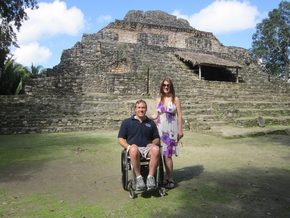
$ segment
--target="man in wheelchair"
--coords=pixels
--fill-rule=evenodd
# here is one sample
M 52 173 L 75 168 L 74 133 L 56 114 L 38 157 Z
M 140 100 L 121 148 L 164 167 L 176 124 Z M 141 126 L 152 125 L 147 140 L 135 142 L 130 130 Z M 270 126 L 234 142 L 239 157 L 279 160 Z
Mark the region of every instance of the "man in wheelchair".
M 155 122 L 150 119 L 146 116 L 147 108 L 147 103 L 143 100 L 138 100 L 135 104 L 135 114 L 129 118 L 125 119 L 122 123 L 118 135 L 118 142 L 123 148 L 127 150 L 128 156 L 129 156 L 136 176 L 136 190 L 145 190 L 147 185 L 147 190 L 156 189 L 156 182 L 154 176 L 158 166 L 160 154 L 160 139 L 158 131 Z M 146 186 L 144 180 L 141 174 L 141 165 L 140 161 L 144 158 L 150 158 L 149 167 L 149 171 L 148 176 L 146 180 Z

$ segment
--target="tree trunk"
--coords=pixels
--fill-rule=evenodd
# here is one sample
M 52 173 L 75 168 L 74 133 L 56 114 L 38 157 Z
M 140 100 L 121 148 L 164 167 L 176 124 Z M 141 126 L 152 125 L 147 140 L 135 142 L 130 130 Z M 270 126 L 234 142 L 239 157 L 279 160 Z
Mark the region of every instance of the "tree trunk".
M 147 81 L 146 85 L 147 89 L 146 92 L 148 93 L 146 93 L 148 96 L 149 92 L 149 68 L 148 66 L 147 73 Z
M 286 82 L 288 82 L 289 76 L 289 51 L 288 47 L 289 43 L 289 37 L 286 44 L 285 52 L 284 54 L 285 56 L 284 55 L 285 59 L 285 78 Z

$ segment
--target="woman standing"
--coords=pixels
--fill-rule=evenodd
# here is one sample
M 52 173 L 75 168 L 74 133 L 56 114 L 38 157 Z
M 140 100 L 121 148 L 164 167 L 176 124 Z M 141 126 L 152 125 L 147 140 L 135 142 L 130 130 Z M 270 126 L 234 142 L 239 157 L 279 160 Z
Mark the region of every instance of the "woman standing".
M 179 98 L 175 94 L 174 87 L 172 82 L 170 78 L 165 78 L 162 82 L 160 88 L 159 96 L 156 100 L 156 110 L 154 114 L 150 118 L 154 120 L 157 119 L 156 125 L 157 125 L 161 141 L 161 150 L 166 171 L 167 177 L 168 178 L 164 181 L 164 185 L 167 185 L 168 188 L 174 188 L 175 184 L 173 178 L 173 164 L 172 155 L 178 156 L 178 141 L 183 137 L 182 122 L 182 117 L 181 104 Z

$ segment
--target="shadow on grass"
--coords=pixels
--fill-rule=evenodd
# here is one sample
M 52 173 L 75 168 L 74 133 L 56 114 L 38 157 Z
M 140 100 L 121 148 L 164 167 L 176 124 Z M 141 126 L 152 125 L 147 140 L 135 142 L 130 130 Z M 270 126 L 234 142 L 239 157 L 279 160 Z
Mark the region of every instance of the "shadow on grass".
M 255 167 L 249 167 L 236 169 L 235 171 L 211 172 L 198 178 L 191 180 L 191 176 L 185 177 L 177 172 L 174 172 L 179 181 L 183 181 L 188 178 L 188 182 L 183 183 L 178 188 L 182 193 L 182 198 L 184 203 L 180 212 L 177 212 L 177 217 L 181 217 L 187 214 L 192 214 L 192 217 L 290 217 L 290 172 L 284 169 L 271 168 L 264 171 Z
M 238 167 L 224 164 L 218 161 L 228 160 L 227 156 L 216 154 L 209 154 L 213 157 L 217 156 L 216 163 L 217 166 L 215 171 L 208 169 L 213 167 L 209 166 L 206 161 L 201 165 L 186 166 L 180 169 L 174 169 L 174 177 L 177 184 L 176 188 L 168 192 L 168 194 L 175 197 L 176 207 L 168 217 L 243 217 L 247 218 L 274 217 L 290 217 L 290 167 L 289 169 L 290 151 L 286 149 L 290 147 L 290 137 L 283 135 L 271 135 L 267 136 L 242 139 L 232 139 L 228 141 L 224 141 L 225 149 L 231 149 L 231 143 L 237 143 L 241 146 L 246 145 L 248 150 L 252 146 L 253 150 L 250 149 L 249 156 L 243 161 L 237 159 L 237 161 L 246 162 L 250 159 L 252 161 L 248 167 Z M 258 157 L 261 155 L 266 155 L 266 157 Z M 212 142 L 212 146 L 218 142 Z M 271 151 L 267 152 L 269 148 Z M 278 151 L 281 150 L 285 152 Z
M 174 173 L 175 180 L 175 182 L 178 186 L 178 183 L 182 181 L 189 180 L 193 179 L 203 173 L 204 169 L 203 165 L 196 165 L 194 166 L 190 166 L 184 167 L 180 169 L 174 170 L 173 175 Z

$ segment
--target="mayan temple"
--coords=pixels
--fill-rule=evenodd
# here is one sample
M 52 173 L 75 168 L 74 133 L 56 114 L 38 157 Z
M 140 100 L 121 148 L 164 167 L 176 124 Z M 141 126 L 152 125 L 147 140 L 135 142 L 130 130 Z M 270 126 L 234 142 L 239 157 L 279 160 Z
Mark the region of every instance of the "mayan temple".
M 94 34 L 83 34 L 81 42 L 76 42 L 72 48 L 63 51 L 59 64 L 46 72 L 27 82 L 25 89 L 26 94 L 17 96 L 0 96 L 1 104 L 0 125 L 0 134 L 41 133 L 106 129 L 113 130 L 118 129 L 122 120 L 132 114 L 135 101 L 142 98 L 148 102 L 150 114 L 154 108 L 154 103 L 158 93 L 161 80 L 165 77 L 169 77 L 173 80 L 176 94 L 181 98 L 185 130 L 196 131 L 226 136 L 220 129 L 235 128 L 245 132 L 250 128 L 256 128 L 256 135 L 274 131 L 289 133 L 290 123 L 290 85 L 259 71 L 259 66 L 250 51 L 239 47 L 222 45 L 212 33 L 198 30 L 191 26 L 187 20 L 181 19 L 162 11 L 141 11 L 131 10 L 125 16 L 123 20 L 116 20 Z

